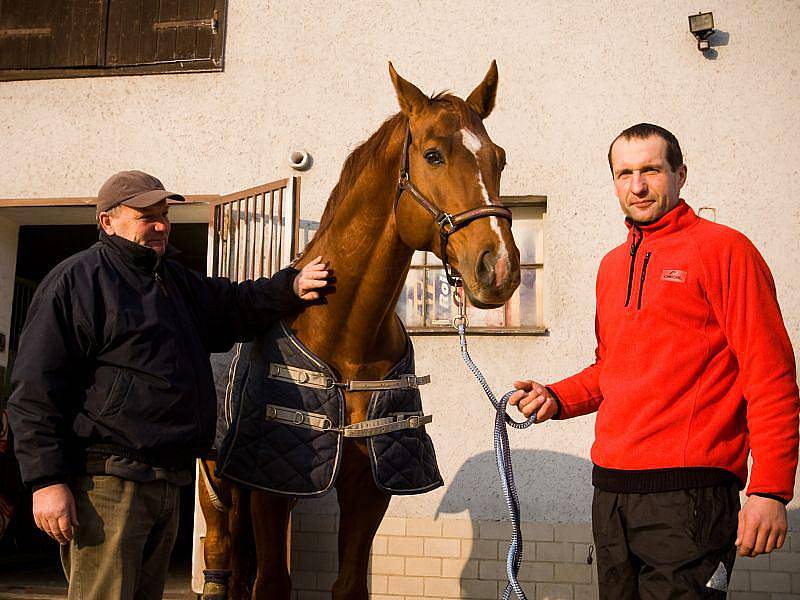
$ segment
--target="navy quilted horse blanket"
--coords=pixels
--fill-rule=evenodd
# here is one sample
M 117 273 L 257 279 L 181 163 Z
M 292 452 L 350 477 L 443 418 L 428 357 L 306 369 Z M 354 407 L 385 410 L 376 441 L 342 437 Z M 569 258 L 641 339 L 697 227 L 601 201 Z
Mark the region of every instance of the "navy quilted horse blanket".
M 225 413 L 228 417 L 228 430 L 219 448 L 216 474 L 236 481 L 249 487 L 292 496 L 312 497 L 325 494 L 334 486 L 342 457 L 343 436 L 337 429 L 344 426 L 345 395 L 340 388 L 316 389 L 269 377 L 269 364 L 280 364 L 324 374 L 338 382 L 338 374 L 301 343 L 283 323 L 277 323 L 270 332 L 253 342 L 240 345 L 231 365 L 225 401 Z M 375 485 L 387 493 L 400 495 L 424 493 L 443 485 L 431 439 L 423 425 L 366 437 Z M 419 388 L 373 391 L 369 402 L 367 420 L 373 420 L 398 415 L 423 414 Z M 267 418 L 268 405 L 315 414 L 327 419 L 331 427 L 328 431 L 287 425 Z M 383 379 L 392 379 L 414 372 L 413 346 L 409 337 L 405 356 Z

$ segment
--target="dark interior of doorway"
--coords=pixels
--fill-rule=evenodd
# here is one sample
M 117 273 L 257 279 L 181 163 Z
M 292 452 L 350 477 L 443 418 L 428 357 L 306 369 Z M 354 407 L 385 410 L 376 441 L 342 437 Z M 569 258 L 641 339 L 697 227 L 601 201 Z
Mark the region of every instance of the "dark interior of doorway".
M 51 568 L 55 572 L 59 567 L 57 545 L 35 528 L 31 517 L 30 494 L 22 489 L 16 461 L 0 464 L 0 476 L 5 482 L 2 486 L 6 492 L 12 494 L 16 510 L 5 536 L 0 541 L 0 588 L 4 580 L 23 569 Z M 16 277 L 34 286 L 56 265 L 73 254 L 89 247 L 98 240 L 98 231 L 95 225 L 33 225 L 20 227 L 17 258 Z M 176 258 L 188 267 L 202 272 L 206 271 L 207 234 L 208 226 L 204 223 L 173 223 L 169 242 L 181 252 Z M 181 493 L 181 521 L 172 561 L 186 566 L 191 557 L 194 500 L 192 486 L 186 486 Z M 12 323 L 23 323 L 28 305 L 20 306 L 12 305 Z M 16 490 L 10 490 L 6 487 L 11 480 L 17 480 Z M 18 341 L 18 332 L 10 332 L 9 341 Z M 17 350 L 9 344 L 9 351 Z
M 54 267 L 60 262 L 73 254 L 89 247 L 98 240 L 98 231 L 95 225 L 38 225 L 20 227 L 18 249 L 16 276 L 39 282 Z M 203 223 L 185 223 L 172 224 L 169 243 L 181 252 L 176 258 L 190 268 L 203 272 L 206 272 L 207 225 Z

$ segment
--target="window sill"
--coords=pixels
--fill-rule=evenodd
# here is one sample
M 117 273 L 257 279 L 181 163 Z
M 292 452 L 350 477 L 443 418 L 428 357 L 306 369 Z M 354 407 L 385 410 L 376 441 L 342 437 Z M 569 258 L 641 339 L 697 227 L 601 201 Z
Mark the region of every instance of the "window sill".
M 134 75 L 156 75 L 184 73 L 220 72 L 224 70 L 221 60 L 197 59 L 185 59 L 166 62 L 116 67 L 88 67 L 29 69 L 6 69 L 0 70 L 0 81 L 13 81 L 72 78 L 99 77 Z
M 546 327 L 506 328 L 497 328 L 467 327 L 467 336 L 481 335 L 486 336 L 490 335 L 495 336 L 549 336 L 549 329 Z M 438 336 L 445 335 L 457 335 L 457 330 L 452 327 L 437 327 L 433 328 L 415 327 L 408 327 L 407 332 L 412 336 L 418 335 L 425 336 L 434 335 Z

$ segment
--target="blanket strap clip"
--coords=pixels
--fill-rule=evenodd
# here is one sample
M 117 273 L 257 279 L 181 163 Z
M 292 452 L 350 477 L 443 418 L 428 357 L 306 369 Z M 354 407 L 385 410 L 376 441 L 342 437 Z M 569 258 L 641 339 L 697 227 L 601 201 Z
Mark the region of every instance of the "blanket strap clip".
M 360 438 L 383 434 L 406 429 L 415 429 L 432 422 L 434 416 L 417 413 L 399 413 L 386 417 L 364 421 L 341 427 L 334 427 L 330 419 L 326 415 L 269 404 L 266 407 L 265 419 L 274 422 L 324 432 L 333 432 L 348 437 Z

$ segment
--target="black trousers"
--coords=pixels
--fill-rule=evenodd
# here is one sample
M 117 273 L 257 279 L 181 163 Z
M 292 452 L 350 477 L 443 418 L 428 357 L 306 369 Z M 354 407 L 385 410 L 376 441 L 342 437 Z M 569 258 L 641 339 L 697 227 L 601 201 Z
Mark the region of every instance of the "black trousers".
M 608 492 L 595 489 L 592 511 L 593 532 L 596 549 L 600 600 L 661 600 L 707 598 L 724 599 L 736 554 L 735 541 L 740 507 L 738 490 L 735 484 L 667 492 L 641 494 Z

